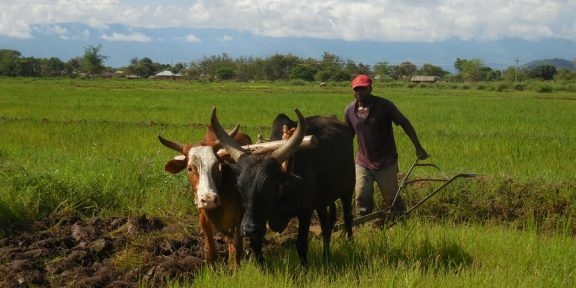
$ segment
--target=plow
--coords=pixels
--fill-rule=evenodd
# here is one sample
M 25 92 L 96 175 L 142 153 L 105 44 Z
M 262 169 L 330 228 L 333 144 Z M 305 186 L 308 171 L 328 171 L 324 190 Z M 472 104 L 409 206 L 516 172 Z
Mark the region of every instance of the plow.
M 358 217 L 353 219 L 352 226 L 358 226 L 377 219 L 383 221 L 384 225 L 384 229 L 390 228 L 408 217 L 411 213 L 448 186 L 456 180 L 462 178 L 469 178 L 476 177 L 478 174 L 470 173 L 459 173 L 450 177 L 446 176 L 433 178 L 428 177 L 411 179 L 412 174 L 416 169 L 433 168 L 438 172 L 442 172 L 438 166 L 432 163 L 420 163 L 421 159 L 416 159 L 410 167 L 399 183 L 399 187 L 391 205 L 382 210 Z M 407 189 L 409 185 L 424 182 L 435 182 L 440 184 L 432 192 L 418 201 L 418 202 L 401 213 L 393 212 L 392 208 L 398 196 L 407 193 Z M 286 140 L 276 140 L 278 141 L 260 142 L 254 144 L 242 146 L 248 153 L 255 155 L 269 153 L 286 142 Z M 317 147 L 318 143 L 317 139 L 313 136 L 304 136 L 304 138 L 298 149 L 313 149 Z M 344 223 L 339 223 L 334 228 L 334 232 L 344 229 Z M 228 154 L 223 148 L 216 153 L 220 156 Z M 312 226 L 311 229 L 315 234 L 319 234 L 319 227 Z
M 469 178 L 476 177 L 478 174 L 470 173 L 459 173 L 449 177 L 425 178 L 409 179 L 414 170 L 420 167 L 430 167 L 440 171 L 442 170 L 436 165 L 432 163 L 420 163 L 420 159 L 416 159 L 411 166 L 400 182 L 393 203 L 386 208 L 382 210 L 358 217 L 353 219 L 352 226 L 357 226 L 378 219 L 383 221 L 385 230 L 395 225 L 406 218 L 415 210 L 427 201 L 459 178 Z M 437 182 L 441 184 L 427 195 L 421 199 L 415 204 L 402 213 L 397 213 L 392 211 L 392 207 L 394 207 L 394 203 L 402 193 L 406 194 L 408 185 L 421 182 Z M 334 231 L 338 231 L 344 229 L 344 224 L 342 223 L 335 225 Z

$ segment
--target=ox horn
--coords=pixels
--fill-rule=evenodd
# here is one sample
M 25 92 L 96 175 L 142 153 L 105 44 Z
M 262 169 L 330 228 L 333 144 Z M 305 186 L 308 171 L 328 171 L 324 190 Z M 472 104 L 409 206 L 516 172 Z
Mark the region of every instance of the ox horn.
M 177 143 L 171 141 L 164 138 L 160 136 L 158 136 L 159 141 L 165 146 L 173 150 L 177 151 L 181 153 L 185 153 L 184 149 L 184 145 Z
M 294 110 L 298 118 L 298 122 L 296 130 L 294 134 L 290 137 L 286 143 L 274 151 L 272 152 L 271 156 L 278 160 L 281 164 L 282 163 L 287 160 L 298 148 L 304 137 L 306 126 L 305 120 L 303 116 L 300 111 L 296 108 Z
M 237 124 L 234 128 L 234 129 L 229 132 L 228 133 L 229 136 L 233 138 L 234 136 L 235 138 L 235 136 L 239 130 L 240 126 L 240 124 Z
M 235 137 L 239 130 L 240 126 L 240 124 L 238 124 L 230 131 L 226 133 L 233 139 Z M 214 144 L 215 146 L 220 145 L 220 141 L 218 138 Z M 234 142 L 236 141 L 234 140 L 233 140 Z
M 213 107 L 211 113 L 211 124 L 216 135 L 219 141 L 222 146 L 235 161 L 241 156 L 245 154 L 245 152 L 241 146 L 233 140 L 233 138 L 227 133 L 225 131 L 222 127 L 216 115 L 216 107 Z M 237 128 L 240 126 L 238 124 Z

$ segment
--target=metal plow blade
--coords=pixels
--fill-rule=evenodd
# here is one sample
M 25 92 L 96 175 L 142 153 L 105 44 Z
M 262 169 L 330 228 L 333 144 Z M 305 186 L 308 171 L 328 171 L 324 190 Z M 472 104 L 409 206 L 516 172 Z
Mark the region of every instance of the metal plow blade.
M 460 173 L 448 178 L 449 177 L 437 178 L 424 178 L 409 180 L 407 180 L 416 167 L 432 167 L 441 172 L 440 168 L 434 164 L 430 163 L 419 163 L 419 158 L 412 165 L 400 183 L 396 195 L 399 196 L 401 191 L 405 191 L 407 185 L 420 182 L 440 182 L 444 183 L 413 206 L 401 214 L 394 213 L 391 211 L 392 205 L 386 209 L 369 214 L 353 219 L 352 226 L 357 226 L 376 219 L 391 220 L 385 224 L 384 228 L 387 229 L 393 226 L 400 221 L 406 218 L 409 214 L 451 183 L 458 178 L 467 178 L 476 177 L 478 174 L 470 173 Z M 334 227 L 334 231 L 338 231 L 344 229 L 344 224 L 340 223 Z

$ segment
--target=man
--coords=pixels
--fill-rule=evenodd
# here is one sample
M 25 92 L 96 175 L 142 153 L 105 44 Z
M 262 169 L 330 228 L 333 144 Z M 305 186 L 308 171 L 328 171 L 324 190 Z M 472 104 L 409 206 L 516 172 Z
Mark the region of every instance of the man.
M 394 213 L 403 213 L 405 208 L 402 198 L 397 194 L 398 188 L 398 166 L 397 162 L 398 156 L 393 131 L 392 123 L 400 125 L 411 140 L 416 150 L 417 157 L 422 160 L 430 157 L 422 147 L 414 129 L 409 121 L 390 100 L 372 95 L 372 79 L 366 75 L 360 75 L 353 79 L 352 84 L 355 100 L 345 108 L 345 120 L 356 135 L 358 146 L 356 161 L 356 209 L 360 216 L 370 214 L 374 207 L 373 193 L 375 181 L 377 183 L 383 199 Z

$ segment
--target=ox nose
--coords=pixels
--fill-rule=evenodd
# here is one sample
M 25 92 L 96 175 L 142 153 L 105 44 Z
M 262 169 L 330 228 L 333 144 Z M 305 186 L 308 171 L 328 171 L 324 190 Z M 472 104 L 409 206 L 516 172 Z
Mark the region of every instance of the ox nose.
M 200 208 L 212 208 L 220 206 L 220 200 L 218 195 L 214 193 L 213 194 L 205 195 L 200 199 L 200 203 L 199 204 Z
M 257 229 L 256 225 L 252 224 L 244 224 L 246 225 L 242 225 L 242 229 L 241 230 L 243 237 L 244 237 L 250 238 L 257 235 Z

